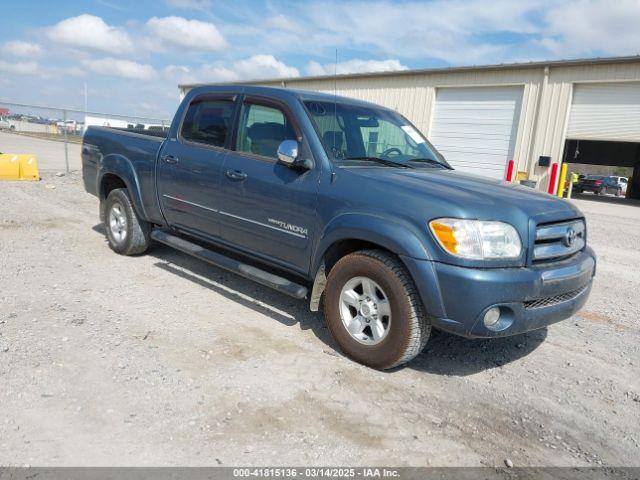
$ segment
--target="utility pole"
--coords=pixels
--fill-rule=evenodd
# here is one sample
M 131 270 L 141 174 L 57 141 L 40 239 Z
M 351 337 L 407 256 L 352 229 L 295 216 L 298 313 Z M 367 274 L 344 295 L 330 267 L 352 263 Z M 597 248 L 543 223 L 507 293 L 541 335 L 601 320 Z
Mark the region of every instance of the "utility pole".
M 68 175 L 69 171 L 70 171 L 69 167 L 68 144 L 68 136 L 67 111 L 65 108 L 63 111 L 63 121 L 64 143 L 65 165 L 65 170 Z

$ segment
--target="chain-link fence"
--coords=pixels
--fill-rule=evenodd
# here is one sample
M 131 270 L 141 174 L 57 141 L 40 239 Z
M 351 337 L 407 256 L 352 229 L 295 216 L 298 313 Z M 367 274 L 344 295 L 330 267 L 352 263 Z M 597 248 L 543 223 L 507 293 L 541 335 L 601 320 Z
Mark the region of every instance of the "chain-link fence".
M 57 108 L 45 106 L 6 102 L 0 101 L 0 153 L 17 153 L 32 154 L 36 156 L 41 170 L 76 170 L 80 168 L 80 145 L 84 131 L 90 126 L 104 126 L 136 130 L 167 131 L 171 120 L 141 116 L 116 114 Z

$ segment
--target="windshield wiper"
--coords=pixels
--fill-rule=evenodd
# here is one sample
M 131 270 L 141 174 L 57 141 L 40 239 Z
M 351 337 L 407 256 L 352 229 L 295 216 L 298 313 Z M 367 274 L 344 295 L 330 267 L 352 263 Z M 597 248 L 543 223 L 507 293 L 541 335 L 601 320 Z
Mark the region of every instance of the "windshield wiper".
M 409 160 L 408 159 L 408 163 L 426 163 L 439 166 L 446 169 L 453 170 L 453 167 L 450 166 L 442 162 L 432 158 L 413 158 Z
M 345 157 L 344 160 L 359 160 L 370 161 L 382 164 L 388 166 L 404 168 L 413 168 L 412 166 L 402 163 L 395 162 L 390 160 L 378 157 L 370 156 L 355 156 L 353 157 Z

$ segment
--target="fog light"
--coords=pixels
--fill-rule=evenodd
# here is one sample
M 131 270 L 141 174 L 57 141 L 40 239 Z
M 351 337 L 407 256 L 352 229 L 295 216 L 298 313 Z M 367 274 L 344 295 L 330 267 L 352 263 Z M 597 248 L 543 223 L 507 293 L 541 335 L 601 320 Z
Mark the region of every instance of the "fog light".
M 500 311 L 499 307 L 492 307 L 485 313 L 483 322 L 486 327 L 490 328 L 496 325 L 500 319 Z

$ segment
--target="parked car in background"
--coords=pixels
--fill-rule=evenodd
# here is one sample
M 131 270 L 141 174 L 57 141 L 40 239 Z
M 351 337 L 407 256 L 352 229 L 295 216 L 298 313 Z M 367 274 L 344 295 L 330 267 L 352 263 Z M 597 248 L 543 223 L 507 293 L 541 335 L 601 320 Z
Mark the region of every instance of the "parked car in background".
M 0 117 L 0 130 L 11 130 L 11 131 L 15 130 L 15 124 L 12 123 L 14 122 L 10 122 L 6 117 Z
M 574 193 L 591 192 L 600 195 L 604 195 L 608 193 L 618 196 L 622 196 L 622 187 L 614 178 L 600 175 L 589 175 L 584 178 L 579 180 L 577 184 L 574 188 Z
M 628 178 L 627 177 L 617 176 L 610 176 L 609 178 L 613 179 L 620 186 L 622 190 L 622 194 L 626 194 L 628 182 Z

